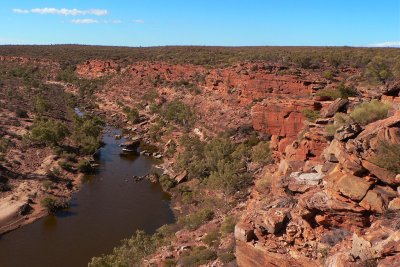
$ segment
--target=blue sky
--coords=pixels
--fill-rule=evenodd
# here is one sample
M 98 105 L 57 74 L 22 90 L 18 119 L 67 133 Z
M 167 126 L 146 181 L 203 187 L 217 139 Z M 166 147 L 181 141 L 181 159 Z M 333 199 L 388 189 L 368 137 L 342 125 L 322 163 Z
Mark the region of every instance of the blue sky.
M 400 0 L 245 0 L 74 0 L 0 0 L 0 44 L 83 44 L 137 46 L 180 45 L 221 45 L 225 46 L 270 45 L 294 45 L 337 46 L 347 45 L 351 46 L 400 45 Z

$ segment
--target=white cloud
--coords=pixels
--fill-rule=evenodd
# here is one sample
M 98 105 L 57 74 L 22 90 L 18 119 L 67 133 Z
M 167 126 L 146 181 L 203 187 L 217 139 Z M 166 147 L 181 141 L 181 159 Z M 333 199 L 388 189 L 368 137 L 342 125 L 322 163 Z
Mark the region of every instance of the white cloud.
M 99 23 L 99 21 L 94 19 L 75 19 L 71 20 L 72 23 L 77 24 L 90 24 Z
M 13 9 L 13 12 L 16 13 L 21 14 L 25 14 L 29 13 L 29 10 L 17 9 Z
M 136 23 L 143 24 L 145 21 L 141 19 L 137 19 L 133 21 Z
M 400 47 L 400 41 L 386 41 L 388 42 L 377 43 L 368 45 L 368 46 L 373 47 Z
M 108 11 L 104 9 L 91 9 L 87 10 L 73 9 L 69 9 L 63 8 L 59 9 L 55 8 L 34 8 L 29 10 L 27 9 L 13 9 L 13 13 L 24 14 L 32 13 L 39 14 L 51 14 L 58 15 L 71 16 L 86 15 L 90 15 L 103 16 L 108 14 Z

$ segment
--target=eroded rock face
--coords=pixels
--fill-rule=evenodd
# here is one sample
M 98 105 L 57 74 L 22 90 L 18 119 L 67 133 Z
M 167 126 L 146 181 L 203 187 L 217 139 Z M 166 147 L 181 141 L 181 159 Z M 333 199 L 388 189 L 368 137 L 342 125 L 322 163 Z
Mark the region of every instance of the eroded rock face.
M 252 116 L 255 129 L 272 135 L 271 147 L 276 150 L 281 159 L 278 172 L 274 174 L 271 190 L 278 200 L 290 199 L 290 205 L 267 205 L 256 202 L 253 207 L 257 212 L 251 216 L 245 214 L 241 221 L 245 222 L 251 218 L 256 239 L 249 243 L 242 243 L 237 246 L 238 266 L 287 266 L 281 259 L 285 255 L 290 263 L 291 257 L 296 254 L 294 266 L 302 266 L 308 259 L 307 266 L 360 266 L 364 264 L 377 262 L 378 266 L 397 266 L 400 261 L 400 243 L 398 239 L 400 224 L 398 214 L 400 208 L 399 185 L 400 176 L 372 163 L 380 140 L 393 144 L 399 144 L 400 119 L 398 113 L 391 117 L 369 124 L 364 128 L 357 124 L 345 125 L 337 131 L 332 141 L 323 139 L 323 126 L 330 122 L 329 120 L 314 124 L 306 123 L 298 111 L 307 106 L 302 100 L 293 101 L 293 106 L 286 105 L 285 100 L 277 100 L 270 103 L 266 101 L 253 107 Z M 348 101 L 336 101 L 323 113 L 329 117 L 349 103 Z M 295 132 L 301 128 L 306 132 L 300 142 Z M 322 260 L 322 251 L 328 255 Z M 314 152 L 321 157 L 309 156 Z M 312 103 L 308 102 L 308 108 L 314 107 Z M 257 260 L 248 257 L 252 254 Z M 313 145 L 307 147 L 307 141 Z M 289 122 L 293 127 L 286 127 Z M 317 146 L 317 139 L 322 144 Z M 297 112 L 296 116 L 289 116 Z
M 318 106 L 318 103 L 312 100 L 281 100 L 269 100 L 255 105 L 252 109 L 253 128 L 256 130 L 268 134 L 295 139 L 304 127 L 305 118 L 301 111 L 306 109 L 311 110 L 317 110 Z
M 88 60 L 83 64 L 77 65 L 76 70 L 77 74 L 86 78 L 98 78 L 109 75 L 117 73 L 118 66 L 115 62 L 111 61 L 93 60 Z

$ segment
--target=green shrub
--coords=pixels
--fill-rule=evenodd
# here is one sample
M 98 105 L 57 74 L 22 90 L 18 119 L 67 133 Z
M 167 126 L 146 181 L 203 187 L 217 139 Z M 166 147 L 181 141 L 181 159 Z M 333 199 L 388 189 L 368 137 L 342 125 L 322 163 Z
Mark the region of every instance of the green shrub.
M 175 186 L 176 184 L 175 180 L 170 177 L 167 175 L 161 175 L 159 179 L 160 184 L 164 191 L 167 191 Z
M 50 109 L 50 105 L 47 100 L 46 100 L 42 97 L 41 96 L 37 96 L 34 100 L 34 110 L 39 116 L 46 112 Z
M 340 128 L 340 126 L 336 124 L 330 124 L 325 127 L 325 136 L 328 137 L 333 137 L 335 135 L 336 131 L 336 130 Z
M 235 193 L 246 187 L 249 183 L 249 177 L 246 166 L 246 161 L 249 156 L 250 147 L 244 143 L 236 144 L 226 137 L 221 137 L 215 138 L 207 143 L 203 142 L 197 136 L 193 136 L 184 135 L 181 139 L 181 145 L 185 150 L 177 156 L 176 168 L 178 172 L 187 170 L 190 179 L 197 178 L 203 182 L 203 184 L 215 190 L 220 190 L 227 196 Z
M 139 111 L 137 109 L 131 108 L 125 106 L 124 108 L 123 106 L 123 111 L 126 115 L 129 121 L 133 122 L 131 123 L 135 123 L 139 122 Z
M 149 130 L 149 134 L 150 138 L 154 141 L 160 141 L 163 134 L 162 130 L 164 126 L 164 124 L 162 120 L 157 120 L 156 122 L 150 125 Z
M 6 153 L 12 144 L 12 142 L 8 139 L 4 137 L 0 137 L 0 153 Z
M 385 58 L 379 55 L 377 56 L 376 56 L 369 62 L 367 66 L 364 74 L 366 78 L 376 81 L 384 83 L 393 75 L 391 70 L 389 61 Z
M 181 125 L 186 127 L 190 127 L 194 124 L 195 116 L 190 106 L 178 100 L 175 100 L 166 105 L 166 106 L 164 115 L 167 120 L 176 122 L 177 123 Z
M 235 228 L 236 220 L 235 218 L 231 216 L 226 216 L 222 224 L 220 229 L 221 233 L 226 235 L 227 234 L 233 233 Z
M 93 257 L 87 266 L 91 267 L 95 267 L 116 266 L 120 267 L 141 266 L 141 263 L 145 257 L 155 252 L 157 248 L 164 244 L 165 238 L 161 233 L 157 232 L 155 234 L 151 235 L 146 234 L 144 231 L 138 230 L 131 238 L 122 240 L 121 246 L 114 248 L 112 253 L 108 255 L 103 255 L 99 257 Z
M 187 215 L 186 216 L 179 219 L 179 223 L 183 225 L 187 228 L 191 230 L 194 230 L 198 228 L 203 224 L 208 221 L 209 221 L 214 218 L 214 213 L 212 210 L 205 208 L 194 213 Z
M 230 162 L 226 160 L 219 160 L 217 163 L 216 169 L 209 174 L 207 185 L 212 188 L 220 190 L 225 194 L 225 196 L 234 194 L 235 192 L 239 191 L 247 186 L 249 180 L 249 176 L 241 170 L 246 167 L 243 162 L 235 161 Z
M 269 142 L 261 141 L 263 142 L 260 142 L 251 149 L 251 158 L 253 162 L 264 163 L 262 164 L 272 163 L 273 159 L 272 158 Z
M 336 130 L 343 126 L 343 125 L 350 124 L 351 122 L 351 117 L 346 114 L 338 112 L 334 116 L 334 123 L 332 124 L 327 125 L 325 128 L 325 136 L 328 137 L 333 137 L 336 132 Z
M 175 267 L 177 264 L 176 260 L 172 259 L 165 259 L 163 267 Z
M 55 146 L 60 142 L 66 137 L 67 137 L 69 133 L 68 129 L 65 124 L 54 120 L 50 120 L 40 119 L 41 120 L 36 120 L 32 126 L 30 133 L 28 134 L 28 138 L 33 141 L 36 142 L 48 145 Z
M 345 84 L 340 84 L 337 89 L 339 91 L 341 99 L 347 99 L 349 97 L 354 97 L 358 95 L 359 94 L 357 90 L 353 87 L 349 87 L 344 85 Z
M 333 72 L 328 70 L 329 71 L 325 71 L 323 74 L 324 78 L 329 79 L 327 80 L 331 80 L 335 77 L 334 76 Z
M 346 99 L 349 97 L 353 97 L 358 95 L 359 94 L 357 90 L 353 87 L 349 87 L 344 85 L 345 84 L 341 84 L 335 89 L 325 89 L 321 90 L 316 93 L 316 96 L 325 97 L 329 99 L 334 100 L 339 98 Z
M 305 117 L 308 121 L 313 122 L 320 117 L 320 115 L 318 111 L 307 109 L 302 110 L 301 112 Z
M 208 232 L 207 234 L 202 240 L 206 245 L 210 247 L 214 246 L 218 246 L 220 237 L 220 234 L 218 230 L 216 229 L 213 230 Z
M 226 252 L 228 253 L 222 253 L 218 255 L 218 258 L 225 264 L 229 263 L 235 260 L 236 258 L 234 254 L 232 253 Z
M 143 100 L 151 103 L 155 101 L 159 96 L 158 92 L 154 89 L 147 91 L 143 96 L 142 98 Z
M 71 164 L 65 161 L 60 161 L 59 164 L 60 167 L 65 170 L 69 172 L 73 171 L 73 168 Z
M 69 205 L 67 201 L 61 200 L 57 200 L 53 198 L 49 197 L 45 197 L 41 202 L 42 206 L 46 208 L 47 209 L 49 213 L 54 213 L 61 209 L 67 208 Z
M 325 89 L 318 91 L 316 94 L 316 96 L 323 97 L 328 99 L 333 100 L 340 98 L 341 98 L 341 95 L 339 91 L 335 89 Z
M 400 144 L 392 144 L 387 142 L 381 141 L 379 144 L 377 152 L 375 156 L 374 158 L 373 156 L 372 162 L 379 166 L 397 174 L 400 174 Z
M 74 121 L 73 132 L 72 137 L 77 144 L 78 144 L 80 148 L 80 152 L 85 155 L 90 155 L 96 152 L 100 145 L 101 134 L 102 132 L 103 121 L 99 117 L 83 116 L 84 117 L 75 116 Z
M 365 102 L 357 106 L 350 114 L 351 118 L 356 122 L 362 125 L 366 125 L 372 122 L 386 118 L 387 118 L 390 107 L 390 105 L 381 102 L 377 100 L 373 100 L 370 102 Z
M 93 171 L 93 169 L 89 161 L 83 159 L 78 162 L 77 167 L 78 171 L 84 173 L 89 173 Z
M 218 259 L 217 258 L 217 253 L 213 250 L 208 249 L 204 247 L 195 247 L 190 251 L 184 252 L 181 257 L 180 260 L 181 265 L 187 267 L 193 267 L 205 264 L 212 260 Z

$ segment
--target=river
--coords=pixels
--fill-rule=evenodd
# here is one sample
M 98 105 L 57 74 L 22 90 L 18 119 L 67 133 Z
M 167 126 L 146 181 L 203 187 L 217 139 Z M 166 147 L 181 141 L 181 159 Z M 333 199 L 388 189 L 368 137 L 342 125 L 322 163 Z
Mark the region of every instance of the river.
M 121 133 L 118 129 L 109 128 L 103 138 L 105 145 L 100 152 L 98 161 L 100 165 L 95 174 L 86 176 L 85 181 L 79 191 L 72 196 L 70 209 L 47 216 L 35 222 L 0 237 L 0 267 L 73 267 L 86 266 L 93 256 L 110 253 L 114 247 L 120 244 L 120 240 L 129 237 L 138 229 L 142 229 L 149 233 L 154 232 L 160 225 L 174 222 L 174 217 L 169 205 L 169 198 L 161 189 L 159 185 L 153 184 L 145 179 L 139 182 L 134 182 L 133 175 L 142 176 L 148 174 L 154 163 L 152 159 L 142 155 L 138 156 L 134 155 L 121 156 L 119 144 L 127 140 L 115 140 L 114 136 Z

